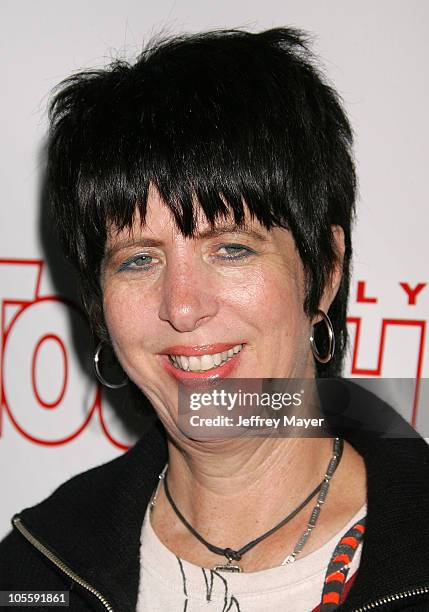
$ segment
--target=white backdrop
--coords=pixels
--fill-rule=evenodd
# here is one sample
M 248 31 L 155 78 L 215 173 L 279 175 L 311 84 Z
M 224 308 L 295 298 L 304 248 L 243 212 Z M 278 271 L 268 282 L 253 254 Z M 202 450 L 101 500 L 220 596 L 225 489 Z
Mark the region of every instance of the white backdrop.
M 429 139 L 427 63 L 429 48 L 429 3 L 419 0 L 354 0 L 266 0 L 262 3 L 248 0 L 205 2 L 190 0 L 147 2 L 140 0 L 76 0 L 72 3 L 59 0 L 2 0 L 0 33 L 2 66 L 1 135 L 0 282 L 1 328 L 0 359 L 2 392 L 0 414 L 0 538 L 8 531 L 11 514 L 44 498 L 67 477 L 117 456 L 136 437 L 125 429 L 116 412 L 85 373 L 85 355 L 89 355 L 84 321 L 69 299 L 76 300 L 70 270 L 62 261 L 40 208 L 44 196 L 41 188 L 42 146 L 46 125 L 46 103 L 51 88 L 73 70 L 103 65 L 115 56 L 132 57 L 140 50 L 142 42 L 161 30 L 174 33 L 224 27 L 243 27 L 255 30 L 282 25 L 294 25 L 316 34 L 314 50 L 322 56 L 327 74 L 343 97 L 356 133 L 356 156 L 360 182 L 360 196 L 355 236 L 355 260 L 349 314 L 352 348 L 346 373 L 356 376 L 406 377 L 417 381 L 428 376 L 429 365 L 424 336 L 429 304 L 427 231 L 429 218 L 427 207 L 427 143 Z M 408 400 L 400 402 L 402 413 L 428 437 L 429 419 L 422 392 L 417 398 L 418 386 L 411 380 Z M 396 401 L 397 387 L 391 383 L 391 400 Z

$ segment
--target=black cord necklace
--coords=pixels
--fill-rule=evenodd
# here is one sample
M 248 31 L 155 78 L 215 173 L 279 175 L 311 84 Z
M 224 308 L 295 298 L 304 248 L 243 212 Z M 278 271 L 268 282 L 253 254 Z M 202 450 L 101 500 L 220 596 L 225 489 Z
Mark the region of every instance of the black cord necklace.
M 228 561 L 228 565 L 218 565 L 213 569 L 223 571 L 242 571 L 241 567 L 237 564 L 232 564 L 233 561 L 240 561 L 243 555 L 253 548 L 259 543 L 271 535 L 282 527 L 300 512 L 311 500 L 319 492 L 318 499 L 311 515 L 307 528 L 299 539 L 292 555 L 289 555 L 287 563 L 293 561 L 296 555 L 300 552 L 316 523 L 320 511 L 320 507 L 325 501 L 329 486 L 329 482 L 339 463 L 342 455 L 343 447 L 343 440 L 335 437 L 334 442 L 333 456 L 330 461 L 324 478 L 304 500 L 303 502 L 274 527 L 269 530 L 257 538 L 249 542 L 238 550 L 218 547 L 205 540 L 190 524 L 179 510 L 172 497 L 168 486 L 166 473 L 163 478 L 166 497 L 175 513 L 181 521 L 194 536 L 209 550 L 215 554 L 225 556 Z

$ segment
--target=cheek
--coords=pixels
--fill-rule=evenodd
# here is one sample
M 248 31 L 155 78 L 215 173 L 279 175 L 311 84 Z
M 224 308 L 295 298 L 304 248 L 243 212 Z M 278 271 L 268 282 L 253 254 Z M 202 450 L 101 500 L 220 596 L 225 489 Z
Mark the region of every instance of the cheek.
M 131 349 L 135 343 L 144 341 L 145 332 L 151 328 L 152 324 L 154 310 L 154 306 L 149 299 L 143 299 L 141 291 L 136 288 L 125 286 L 119 287 L 110 287 L 105 290 L 103 298 L 103 305 L 105 320 L 112 343 L 122 351 Z
M 259 271 L 252 275 L 251 282 L 230 289 L 229 293 L 222 293 L 222 301 L 232 307 L 241 319 L 263 330 L 268 336 L 271 332 L 275 334 L 283 333 L 291 335 L 301 332 L 309 326 L 303 307 L 305 297 L 303 278 L 292 276 L 283 270 L 269 274 Z

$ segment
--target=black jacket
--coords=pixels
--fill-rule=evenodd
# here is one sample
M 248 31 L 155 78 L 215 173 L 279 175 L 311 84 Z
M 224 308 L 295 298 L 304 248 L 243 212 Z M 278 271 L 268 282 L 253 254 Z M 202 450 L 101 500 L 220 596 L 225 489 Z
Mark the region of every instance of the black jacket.
M 140 535 L 144 513 L 167 458 L 165 435 L 158 422 L 133 447 L 115 460 L 76 476 L 58 488 L 48 499 L 33 507 L 24 510 L 13 518 L 14 529 L 0 544 L 0 590 L 70 590 L 70 610 L 82 612 L 89 610 L 114 610 L 118 612 L 130 612 L 135 610 L 138 592 Z M 345 436 L 364 458 L 367 474 L 367 515 L 366 530 L 358 574 L 345 602 L 337 611 L 398 610 L 429 611 L 429 447 L 389 406 L 359 388 L 353 391 L 352 409 L 347 418 L 350 426 Z M 372 414 L 382 415 L 381 421 L 407 438 L 386 439 L 362 430 L 363 416 Z M 353 414 L 362 419 L 356 424 Z

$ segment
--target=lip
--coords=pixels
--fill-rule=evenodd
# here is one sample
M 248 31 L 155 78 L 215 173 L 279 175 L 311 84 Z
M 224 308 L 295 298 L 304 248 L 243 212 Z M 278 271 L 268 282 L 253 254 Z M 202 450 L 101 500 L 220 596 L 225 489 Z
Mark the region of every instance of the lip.
M 161 355 L 174 355 L 195 356 L 210 355 L 226 351 L 239 344 L 246 344 L 246 341 L 239 340 L 233 343 L 212 343 L 210 344 L 189 346 L 183 345 L 176 345 L 167 347 L 160 352 Z
M 218 366 L 209 370 L 198 372 L 186 371 L 176 368 L 170 361 L 168 354 L 159 354 L 160 360 L 165 370 L 177 380 L 186 386 L 197 386 L 199 382 L 209 381 L 213 381 L 225 378 L 230 377 L 232 373 L 239 363 L 241 355 L 244 350 L 244 346 L 241 351 L 233 355 L 229 360 Z M 231 348 L 237 344 L 244 344 L 239 342 L 235 344 L 223 344 L 209 345 L 217 347 L 212 353 L 204 352 L 197 353 L 193 352 L 184 353 L 179 351 L 177 354 L 189 356 L 196 355 L 211 354 Z M 191 351 L 190 346 L 186 348 Z M 226 348 L 218 349 L 221 346 Z M 181 350 L 186 347 L 180 347 Z M 170 354 L 176 354 L 174 351 Z M 207 344 L 205 350 L 207 351 Z

